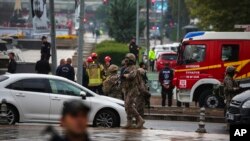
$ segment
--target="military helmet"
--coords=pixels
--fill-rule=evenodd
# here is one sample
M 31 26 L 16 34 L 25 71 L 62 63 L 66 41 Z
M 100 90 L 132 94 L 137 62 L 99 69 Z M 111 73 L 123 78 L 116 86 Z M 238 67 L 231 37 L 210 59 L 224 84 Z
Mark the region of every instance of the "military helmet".
M 226 69 L 226 73 L 232 73 L 236 72 L 236 68 L 233 66 L 228 66 Z
M 117 72 L 119 68 L 117 65 L 110 65 L 108 69 L 108 72 L 112 73 L 113 72 Z
M 134 62 L 136 62 L 136 58 L 134 54 L 130 53 L 128 53 L 127 55 L 126 53 L 126 58 Z

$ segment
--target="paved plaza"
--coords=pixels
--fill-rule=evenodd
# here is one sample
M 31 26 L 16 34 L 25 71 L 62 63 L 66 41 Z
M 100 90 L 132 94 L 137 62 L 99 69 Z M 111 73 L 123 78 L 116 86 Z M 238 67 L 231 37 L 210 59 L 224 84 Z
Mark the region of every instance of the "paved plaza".
M 225 134 L 212 133 L 202 134 L 198 134 L 194 132 L 179 131 L 169 130 L 162 130 L 150 128 L 141 130 L 134 129 L 130 130 L 127 130 L 118 128 L 112 129 L 98 128 L 94 128 L 90 127 L 89 130 L 90 138 L 94 141 L 98 141 L 102 140 L 103 141 L 216 141 L 229 141 L 229 135 Z M 29 123 L 31 124 L 21 124 L 13 126 L 0 126 L 0 140 L 17 141 L 42 141 L 47 140 L 47 136 L 42 135 L 41 132 L 45 129 L 47 125 L 45 124 L 33 124 Z M 56 124 L 52 126 L 59 132 L 62 133 L 62 128 L 58 125 Z M 151 126 L 149 125 L 145 125 L 149 127 Z

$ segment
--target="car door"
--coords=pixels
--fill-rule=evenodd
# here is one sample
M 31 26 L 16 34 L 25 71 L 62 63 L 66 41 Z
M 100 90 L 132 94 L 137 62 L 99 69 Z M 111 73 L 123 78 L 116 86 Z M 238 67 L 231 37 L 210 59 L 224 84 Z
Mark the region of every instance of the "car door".
M 7 87 L 11 89 L 11 92 L 14 96 L 23 113 L 25 120 L 48 120 L 49 118 L 50 100 L 48 90 L 48 80 L 39 78 L 31 78 L 27 79 L 23 79 L 13 83 Z
M 83 100 L 82 98 L 80 94 L 81 91 L 84 91 L 79 87 L 77 86 L 72 83 L 65 81 L 53 79 L 50 79 L 49 82 L 51 89 L 50 99 L 51 101 L 50 116 L 50 120 L 59 120 L 61 116 L 61 113 L 64 102 L 73 99 L 77 99 L 82 100 L 86 105 L 90 106 L 90 100 L 87 99 Z

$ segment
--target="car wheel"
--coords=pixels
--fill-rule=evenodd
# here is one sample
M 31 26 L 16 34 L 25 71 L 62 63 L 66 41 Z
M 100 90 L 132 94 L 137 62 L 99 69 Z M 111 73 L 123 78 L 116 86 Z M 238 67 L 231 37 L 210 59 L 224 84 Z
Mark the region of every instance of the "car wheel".
M 8 123 L 9 125 L 13 125 L 17 122 L 18 118 L 18 116 L 17 112 L 15 108 L 11 107 L 8 106 L 7 113 L 7 117 Z
M 119 127 L 119 118 L 115 112 L 111 110 L 102 110 L 98 112 L 95 117 L 94 122 L 94 126 L 97 127 L 104 127 L 106 128 Z

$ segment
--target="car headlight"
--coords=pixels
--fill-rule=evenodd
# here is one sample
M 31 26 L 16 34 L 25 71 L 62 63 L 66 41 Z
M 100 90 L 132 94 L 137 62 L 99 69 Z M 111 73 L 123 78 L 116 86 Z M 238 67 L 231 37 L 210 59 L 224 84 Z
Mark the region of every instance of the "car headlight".
M 245 102 L 242 106 L 242 108 L 250 108 L 250 100 L 249 100 Z

